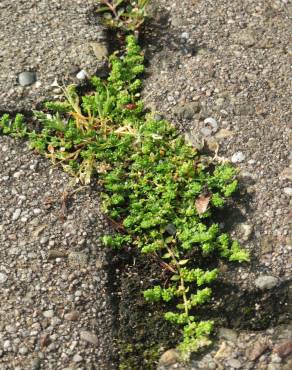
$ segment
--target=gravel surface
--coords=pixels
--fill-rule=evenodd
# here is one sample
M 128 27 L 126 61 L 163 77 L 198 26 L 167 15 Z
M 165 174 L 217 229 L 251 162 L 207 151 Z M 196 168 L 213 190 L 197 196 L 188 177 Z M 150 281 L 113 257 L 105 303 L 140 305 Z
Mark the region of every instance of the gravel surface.
M 49 162 L 32 153 L 24 144 L 7 137 L 0 137 L 0 330 L 0 370 L 43 369 L 113 369 L 114 349 L 113 342 L 114 332 L 113 311 L 108 286 L 107 262 L 105 250 L 100 247 L 99 240 L 100 233 L 108 226 L 100 215 L 98 195 L 89 189 L 76 187 L 68 190 L 69 178 L 60 170 L 53 169 Z
M 237 165 L 241 172 L 241 191 L 236 208 L 222 221 L 252 254 L 252 264 L 240 267 L 222 266 L 223 282 L 237 287 L 239 291 L 228 300 L 228 294 L 224 299 L 226 308 L 234 301 L 235 312 L 229 311 L 230 317 L 237 315 L 237 308 L 247 304 L 237 298 L 242 294 L 246 297 L 253 295 L 256 299 L 250 307 L 254 313 L 250 320 L 250 325 L 268 306 L 276 316 L 275 305 L 284 297 L 273 298 L 280 286 L 287 283 L 288 301 L 281 306 L 277 314 L 285 323 L 282 328 L 284 333 L 273 327 L 261 333 L 239 331 L 231 338 L 223 338 L 204 358 L 194 362 L 191 369 L 262 369 L 275 370 L 292 368 L 292 355 L 291 328 L 282 314 L 286 309 L 291 313 L 292 302 L 291 291 L 292 241 L 291 232 L 292 156 L 291 97 L 291 25 L 292 8 L 290 1 L 220 0 L 214 1 L 160 0 L 158 5 L 152 9 L 151 31 L 147 32 L 144 42 L 149 66 L 144 95 L 147 105 L 173 122 L 186 134 L 186 138 L 197 148 L 215 151 L 220 160 L 229 160 Z M 176 364 L 176 353 L 170 352 L 166 356 L 167 369 L 185 369 L 181 364 Z M 270 342 L 260 354 L 249 354 L 252 349 L 261 347 L 262 341 Z M 277 345 L 287 349 L 286 356 L 277 354 Z M 268 302 L 264 300 L 270 292 Z
M 187 132 L 195 146 L 200 148 L 203 144 L 213 150 L 219 147 L 218 156 L 233 161 L 241 171 L 242 196 L 237 211 L 225 224 L 232 223 L 237 237 L 253 254 L 255 265 L 250 272 L 243 268 L 236 271 L 235 280 L 242 280 L 244 288 L 255 288 L 254 282 L 261 275 L 268 275 L 283 281 L 291 278 L 292 254 L 291 219 L 292 169 L 291 93 L 291 25 L 292 7 L 290 1 L 220 0 L 215 1 L 159 0 L 160 9 L 152 12 L 155 19 L 145 41 L 149 65 L 144 95 L 148 106 L 156 110 Z
M 222 266 L 223 280 L 233 284 L 243 293 L 248 292 L 262 298 L 250 308 L 258 313 L 279 303 L 284 284 L 288 300 L 283 307 L 283 315 L 277 313 L 284 325 L 259 332 L 221 331 L 219 343 L 202 359 L 194 361 L 192 369 L 250 369 L 287 370 L 291 368 L 291 325 L 287 326 L 285 310 L 291 308 L 291 291 L 292 242 L 291 231 L 292 160 L 291 105 L 290 101 L 291 79 L 291 2 L 287 0 L 216 0 L 159 0 L 152 6 L 152 20 L 144 38 L 147 59 L 149 63 L 144 97 L 147 104 L 176 124 L 196 147 L 218 151 L 217 156 L 222 160 L 229 159 L 241 169 L 241 191 L 237 207 L 222 221 L 252 254 L 252 264 L 240 267 Z M 0 369 L 115 369 L 114 330 L 115 325 L 107 272 L 105 251 L 100 248 L 98 237 L 107 226 L 100 213 L 97 193 L 87 188 L 66 191 L 69 180 L 65 174 L 28 150 L 25 144 L 0 136 L 0 300 Z M 91 74 L 102 64 L 101 59 L 108 49 L 103 46 L 104 35 L 95 18 L 90 16 L 95 0 L 55 1 L 14 1 L 2 0 L 0 6 L 0 111 L 29 110 L 44 99 L 60 93 L 54 80 L 75 82 L 86 73 Z M 183 369 L 172 357 L 172 368 Z M 18 76 L 23 72 L 35 72 L 31 75 Z
M 56 81 L 61 85 L 69 82 L 74 83 L 78 82 L 77 74 L 81 78 L 83 73 L 79 74 L 83 69 L 88 76 L 94 73 L 102 63 L 101 59 L 106 53 L 103 41 L 103 31 L 94 15 L 93 7 L 96 6 L 96 0 L 19 0 L 15 1 L 7 0 L 0 1 L 0 111 L 17 111 L 21 110 L 28 111 L 39 103 L 60 93 L 60 89 L 56 85 Z M 28 81 L 19 75 L 23 72 L 34 72 L 36 76 L 36 81 L 23 86 L 22 81 Z
M 173 349 L 167 351 L 161 358 L 159 363 L 158 370 L 195 370 L 200 369 L 207 370 L 212 369 L 223 370 L 227 369 L 262 370 L 290 370 L 292 367 L 292 325 L 282 325 L 259 332 L 243 331 L 238 332 L 234 330 L 226 328 L 220 328 L 218 331 L 218 341 L 210 352 L 202 356 L 200 360 L 193 360 L 191 366 L 185 366 L 178 362 L 177 352 Z

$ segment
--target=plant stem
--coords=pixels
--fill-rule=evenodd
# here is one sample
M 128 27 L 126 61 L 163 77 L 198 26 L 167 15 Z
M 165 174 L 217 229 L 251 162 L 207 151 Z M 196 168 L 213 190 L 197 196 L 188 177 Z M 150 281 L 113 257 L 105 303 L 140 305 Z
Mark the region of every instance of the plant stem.
M 175 255 L 172 249 L 168 247 L 167 246 L 167 250 L 169 254 L 170 254 L 177 269 L 180 279 L 180 285 L 182 292 L 183 299 L 184 305 L 184 309 L 188 322 L 189 324 L 190 322 L 189 317 L 188 300 L 186 295 L 186 291 L 185 287 L 184 280 L 181 273 L 181 268 L 179 262 L 175 256 Z

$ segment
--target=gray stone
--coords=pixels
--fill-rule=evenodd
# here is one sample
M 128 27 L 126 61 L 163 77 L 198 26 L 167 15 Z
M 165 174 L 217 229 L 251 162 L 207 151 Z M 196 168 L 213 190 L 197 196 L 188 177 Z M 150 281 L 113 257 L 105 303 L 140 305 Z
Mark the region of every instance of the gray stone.
M 184 106 L 180 107 L 176 110 L 175 114 L 181 119 L 191 120 L 197 112 L 198 114 L 200 110 L 200 104 L 197 102 L 189 102 L 191 103 L 186 103 Z
M 231 342 L 236 342 L 238 334 L 233 330 L 228 328 L 220 328 L 218 332 L 218 336 L 219 338 L 223 338 Z
M 242 30 L 237 34 L 235 36 L 235 41 L 240 44 L 246 47 L 250 47 L 254 45 L 255 43 L 255 39 L 252 31 L 248 30 Z
M 41 365 L 41 361 L 40 358 L 36 358 L 31 362 L 31 366 L 32 370 L 39 370 Z
M 3 350 L 5 351 L 10 350 L 11 346 L 11 344 L 10 340 L 5 340 L 3 343 Z
M 228 359 L 228 363 L 232 368 L 239 369 L 243 366 L 242 365 L 241 362 L 237 359 L 230 359 L 229 361 Z
M 12 216 L 12 221 L 14 221 L 18 220 L 19 216 L 20 218 L 21 212 L 21 208 L 20 210 L 19 208 L 15 210 Z
M 19 350 L 19 354 L 24 355 L 28 353 L 28 349 L 25 347 L 20 347 Z
M 268 275 L 261 275 L 263 276 L 259 276 L 255 281 L 255 286 L 260 289 L 264 290 L 268 290 L 274 288 L 278 283 L 278 279 L 272 276 Z
M 23 72 L 18 75 L 19 84 L 22 86 L 28 86 L 34 84 L 36 81 L 36 73 L 34 72 Z
M 261 250 L 261 254 L 263 255 L 269 253 L 271 253 L 273 250 L 274 241 L 272 236 L 266 235 L 262 237 L 260 242 Z
M 200 150 L 204 147 L 204 140 L 200 137 L 195 134 L 196 133 L 190 132 L 186 132 L 184 136 L 185 142 L 189 145 L 194 147 L 195 149 Z
M 212 134 L 212 130 L 211 129 L 207 127 L 202 127 L 204 128 L 201 128 L 200 132 L 201 132 L 203 136 L 207 137 L 211 135 Z
M 98 338 L 94 333 L 87 331 L 81 331 L 80 334 L 80 338 L 85 341 L 92 344 L 97 346 L 99 342 Z
M 243 223 L 239 225 L 240 230 L 241 232 L 241 236 L 244 241 L 247 241 L 250 237 L 253 231 L 253 226 L 245 223 Z
M 271 363 L 267 366 L 267 370 L 281 370 L 281 367 L 283 367 L 279 364 Z M 291 370 L 290 367 L 289 370 Z
M 77 321 L 79 317 L 79 315 L 78 311 L 72 311 L 64 315 L 65 320 L 70 321 Z
M 0 273 L 0 284 L 3 284 L 7 281 L 8 277 L 7 275 L 1 272 Z
M 97 42 L 92 42 L 91 41 L 90 46 L 93 52 L 97 59 L 97 60 L 101 60 L 106 59 L 106 58 L 108 55 L 108 49 L 106 44 Z
M 159 366 L 163 367 L 167 367 L 175 364 L 180 362 L 180 358 L 179 353 L 176 349 L 170 349 L 163 353 L 159 360 Z
M 52 318 L 54 315 L 54 311 L 52 310 L 48 310 L 43 312 L 43 316 L 47 318 Z
M 83 359 L 79 354 L 75 354 L 73 357 L 73 361 L 76 363 L 78 363 L 82 361 Z
M 71 252 L 68 256 L 69 263 L 70 267 L 84 267 L 87 265 L 88 261 L 88 257 L 86 253 L 82 252 Z
M 155 121 L 159 121 L 163 120 L 163 116 L 159 114 L 155 113 L 153 117 L 153 118 Z
M 16 329 L 13 325 L 7 325 L 6 324 L 5 329 L 8 333 L 15 333 Z

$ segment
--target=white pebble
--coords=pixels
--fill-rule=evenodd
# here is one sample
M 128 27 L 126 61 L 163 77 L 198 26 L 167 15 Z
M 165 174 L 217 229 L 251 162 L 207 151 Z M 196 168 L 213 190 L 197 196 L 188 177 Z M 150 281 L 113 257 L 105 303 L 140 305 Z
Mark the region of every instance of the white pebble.
M 76 363 L 80 362 L 84 359 L 78 354 L 75 354 L 73 358 L 73 361 Z
M 21 208 L 20 210 L 19 208 L 15 210 L 12 217 L 12 221 L 16 221 L 20 216 L 21 212 Z
M 86 79 L 88 77 L 86 72 L 84 71 L 86 70 L 81 70 L 77 73 L 76 77 L 77 79 L 82 80 Z
M 0 284 L 1 284 L 5 283 L 8 278 L 7 275 L 1 272 L 0 273 Z
M 189 33 L 187 32 L 183 32 L 181 35 L 182 38 L 184 39 L 188 39 L 189 37 Z
M 237 163 L 241 162 L 245 160 L 245 155 L 241 152 L 236 152 L 236 154 L 235 152 L 231 158 L 231 162 L 233 163 Z
M 290 197 L 292 194 L 292 188 L 290 187 L 285 187 L 283 190 L 285 194 L 289 195 Z
M 52 310 L 48 310 L 43 312 L 44 317 L 48 318 L 52 318 L 54 315 L 54 311 Z

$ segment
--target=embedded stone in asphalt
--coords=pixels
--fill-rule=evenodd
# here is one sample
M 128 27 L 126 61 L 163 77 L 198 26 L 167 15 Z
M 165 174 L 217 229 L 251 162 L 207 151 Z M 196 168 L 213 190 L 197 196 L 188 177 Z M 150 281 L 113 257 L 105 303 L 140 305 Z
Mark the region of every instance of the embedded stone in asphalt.
M 54 88 L 53 84 L 56 79 L 60 85 L 79 82 L 72 70 L 73 66 L 77 67 L 77 72 L 83 70 L 89 76 L 95 73 L 102 65 L 107 53 L 104 31 L 98 19 L 94 14 L 94 8 L 97 4 L 96 0 L 59 0 L 55 1 L 37 0 L 27 0 L 19 1 L 1 0 L 0 23 L 0 112 L 19 111 L 28 111 L 36 107 L 38 103 L 54 98 Z

